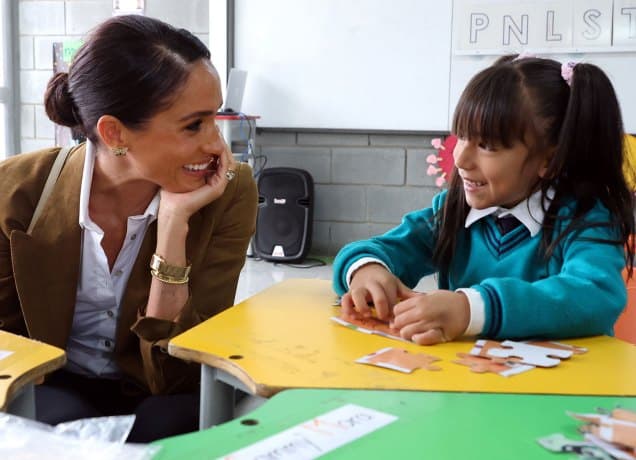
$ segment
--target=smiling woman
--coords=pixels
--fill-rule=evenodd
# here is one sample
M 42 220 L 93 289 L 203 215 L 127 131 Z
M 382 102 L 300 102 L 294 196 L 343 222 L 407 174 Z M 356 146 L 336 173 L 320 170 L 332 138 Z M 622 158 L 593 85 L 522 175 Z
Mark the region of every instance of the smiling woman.
M 165 350 L 172 337 L 232 305 L 240 271 L 255 224 L 257 200 L 256 186 L 248 164 L 236 164 L 216 125 L 216 113 L 222 102 L 219 78 L 206 47 L 189 32 L 144 16 L 117 16 L 98 26 L 86 39 L 66 72 L 58 73 L 49 82 L 45 96 L 45 110 L 52 121 L 83 133 L 89 141 L 71 150 L 50 149 L 15 157 L 0 164 L 0 195 L 0 327 L 66 349 L 68 364 L 36 389 L 37 419 L 53 424 L 83 417 L 136 413 L 136 421 L 128 441 L 145 442 L 198 428 L 198 367 L 168 356 Z M 35 205 L 57 157 L 65 165 L 36 223 L 31 223 Z

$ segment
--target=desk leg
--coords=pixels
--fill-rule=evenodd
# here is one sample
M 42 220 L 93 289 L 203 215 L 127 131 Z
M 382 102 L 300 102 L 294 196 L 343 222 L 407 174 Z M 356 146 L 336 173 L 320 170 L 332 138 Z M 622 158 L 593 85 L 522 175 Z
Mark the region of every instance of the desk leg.
M 200 417 L 199 428 L 201 430 L 225 422 L 231 419 L 233 415 L 234 401 L 234 387 L 218 380 L 219 371 L 215 368 L 202 364 L 201 369 Z
M 31 419 L 36 419 L 34 387 L 32 383 L 26 385 L 22 388 L 21 388 L 13 399 L 8 405 L 7 412 L 11 414 Z

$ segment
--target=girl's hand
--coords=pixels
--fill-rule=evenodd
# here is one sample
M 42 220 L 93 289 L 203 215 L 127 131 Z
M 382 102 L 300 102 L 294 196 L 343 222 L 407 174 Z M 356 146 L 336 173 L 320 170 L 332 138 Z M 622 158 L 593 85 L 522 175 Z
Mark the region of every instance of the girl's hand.
M 399 330 L 402 337 L 421 345 L 431 345 L 451 341 L 462 335 L 468 326 L 470 319 L 470 309 L 468 299 L 463 293 L 444 290 L 439 290 L 423 294 L 413 292 L 410 297 L 395 305 L 393 312 L 395 317 L 391 326 Z
M 374 305 L 378 319 L 387 321 L 392 315 L 391 310 L 400 298 L 405 298 L 411 296 L 413 292 L 404 285 L 400 280 L 378 263 L 370 263 L 361 267 L 354 272 L 349 290 L 341 299 L 342 313 L 350 316 L 354 311 L 363 316 L 371 316 L 370 304 Z
M 238 166 L 228 146 L 224 144 L 225 148 L 223 152 L 219 157 L 217 171 L 210 171 L 210 175 L 206 177 L 205 183 L 199 188 L 190 192 L 184 193 L 172 193 L 162 189 L 161 196 L 160 212 L 173 217 L 179 216 L 187 221 L 191 215 L 206 205 L 212 202 L 221 196 L 230 181 L 226 175 L 231 170 L 230 174 L 236 174 Z

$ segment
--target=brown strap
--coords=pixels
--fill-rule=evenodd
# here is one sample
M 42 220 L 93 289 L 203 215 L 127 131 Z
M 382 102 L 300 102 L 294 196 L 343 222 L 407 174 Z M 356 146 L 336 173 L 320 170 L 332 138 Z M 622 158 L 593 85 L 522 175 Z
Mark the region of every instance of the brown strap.
M 72 148 L 73 147 L 65 147 L 60 150 L 53 164 L 52 168 L 46 181 L 39 200 L 34 211 L 30 224 L 27 230 L 27 234 L 30 235 L 47 201 L 60 174 L 68 155 Z

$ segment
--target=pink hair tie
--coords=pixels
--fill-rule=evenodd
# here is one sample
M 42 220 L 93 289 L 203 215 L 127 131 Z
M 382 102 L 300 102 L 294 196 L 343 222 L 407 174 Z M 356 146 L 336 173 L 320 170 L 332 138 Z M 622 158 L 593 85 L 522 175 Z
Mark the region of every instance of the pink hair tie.
M 571 86 L 571 83 L 574 69 L 577 64 L 578 63 L 572 62 L 566 62 L 568 63 L 563 63 L 561 67 L 561 75 L 568 85 Z

